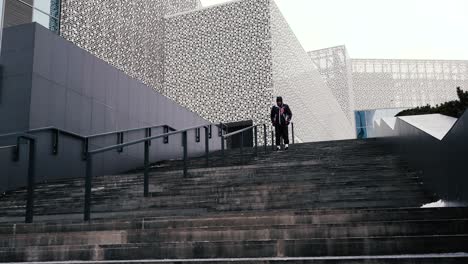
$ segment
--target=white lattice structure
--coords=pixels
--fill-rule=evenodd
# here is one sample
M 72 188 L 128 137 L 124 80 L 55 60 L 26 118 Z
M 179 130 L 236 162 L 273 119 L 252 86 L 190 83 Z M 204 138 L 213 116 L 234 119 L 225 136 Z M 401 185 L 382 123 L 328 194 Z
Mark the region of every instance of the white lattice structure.
M 165 84 L 164 93 L 169 97 L 182 105 L 192 109 L 203 117 L 216 122 L 231 122 L 251 119 L 258 123 L 268 122 L 267 112 L 270 105 L 272 93 L 271 67 L 270 63 L 271 59 L 270 45 L 266 41 L 269 37 L 269 23 L 268 0 L 246 0 L 166 17 L 165 64 Z
M 60 32 L 63 37 L 116 67 L 133 77 L 152 87 L 158 91 L 162 91 L 163 81 L 163 66 L 164 60 L 163 56 L 164 30 L 164 15 L 195 9 L 201 6 L 199 0 L 73 0 L 62 0 L 61 7 L 61 24 Z
M 353 86 L 356 104 L 355 109 L 360 110 L 391 108 L 398 108 L 422 106 L 427 104 L 434 105 L 457 99 L 456 91 L 456 87 L 459 86 L 463 89 L 468 89 L 468 61 L 428 60 L 399 60 L 377 59 L 352 59 L 352 66 Z
M 468 61 L 428 60 L 402 60 L 380 59 L 350 59 L 344 46 L 339 46 L 313 51 L 308 53 L 326 83 L 333 92 L 343 110 L 349 113 L 349 111 L 398 108 L 410 108 L 429 104 L 434 105 L 457 99 L 456 87 L 460 86 L 464 90 L 468 89 Z
M 355 123 L 354 112 L 354 98 L 352 82 L 352 75 L 351 71 L 352 67 L 351 60 L 345 46 L 337 46 L 334 47 L 308 52 L 315 66 L 320 73 L 323 79 L 330 89 L 340 105 L 342 109 L 347 115 L 350 122 Z

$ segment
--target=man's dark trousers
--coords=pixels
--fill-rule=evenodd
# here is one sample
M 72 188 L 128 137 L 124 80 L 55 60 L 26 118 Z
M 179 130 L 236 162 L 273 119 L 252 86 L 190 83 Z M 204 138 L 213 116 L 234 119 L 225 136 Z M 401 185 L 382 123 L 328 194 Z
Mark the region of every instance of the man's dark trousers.
M 286 125 L 279 125 L 275 126 L 276 144 L 278 147 L 281 143 L 280 139 L 283 138 L 284 142 L 284 144 L 289 144 L 288 130 L 288 126 Z

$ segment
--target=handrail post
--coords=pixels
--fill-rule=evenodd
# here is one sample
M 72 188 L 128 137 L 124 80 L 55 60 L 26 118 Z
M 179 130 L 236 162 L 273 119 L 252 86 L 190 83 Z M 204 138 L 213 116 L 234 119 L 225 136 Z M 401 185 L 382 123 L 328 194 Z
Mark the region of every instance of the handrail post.
M 266 154 L 267 152 L 267 128 L 266 124 L 263 125 L 264 133 L 264 150 Z
M 146 141 L 145 140 L 144 147 L 144 197 L 148 197 L 149 195 L 149 148 L 150 140 Z
M 119 132 L 118 134 L 117 132 L 117 144 L 121 144 L 124 143 L 124 134 L 123 132 Z M 117 151 L 118 153 L 122 153 L 123 152 L 123 148 L 119 148 Z
M 221 136 L 221 143 L 222 159 L 224 163 L 225 157 L 225 140 L 224 136 Z
M 83 144 L 82 149 L 82 160 L 86 160 L 88 155 L 87 152 L 88 154 L 89 146 L 89 139 L 87 136 L 85 139 L 84 137 L 82 144 Z
M 59 139 L 59 135 L 60 133 L 58 129 L 53 129 L 52 136 L 52 154 L 54 155 L 58 155 Z
M 183 174 L 184 178 L 187 177 L 187 165 L 188 151 L 187 146 L 188 148 L 187 139 L 187 131 L 184 131 L 183 134 L 182 138 L 183 144 Z
M 91 201 L 92 181 L 92 155 L 88 154 L 86 162 L 86 172 L 85 185 L 84 214 L 84 221 L 90 221 L 91 207 Z
M 145 132 L 146 137 L 148 138 L 152 136 L 152 128 L 147 128 Z M 150 147 L 152 142 L 150 141 L 149 141 L 149 145 Z
M 275 138 L 274 140 L 274 132 L 272 129 L 271 134 L 271 138 L 272 138 L 271 142 L 272 150 L 276 149 L 275 148 L 274 143 Z
M 18 137 L 17 139 L 16 146 L 14 150 L 14 155 L 13 160 L 14 162 L 18 162 L 20 159 L 20 154 L 21 148 L 20 150 L 21 142 L 21 137 Z
M 206 165 L 208 168 L 209 162 L 209 127 L 207 126 L 205 126 L 205 153 Z
M 36 147 L 36 143 L 35 139 L 29 139 L 29 152 L 28 173 L 28 177 L 27 196 L 26 213 L 25 222 L 27 223 L 31 223 L 33 222 L 34 212 L 34 200 L 35 178 L 35 171 Z
M 169 133 L 169 128 L 167 125 L 163 127 L 163 133 L 165 134 Z M 169 142 L 169 137 L 167 136 L 163 138 L 163 142 L 164 144 L 168 144 Z
M 292 137 L 292 144 L 295 144 L 294 129 L 294 124 L 295 123 L 291 122 Z
M 223 123 L 220 123 L 218 129 L 218 136 L 222 136 L 223 134 Z
M 241 132 L 241 136 L 240 149 L 240 154 L 241 164 L 243 164 L 243 149 L 244 145 L 243 147 L 244 143 L 244 132 Z
M 258 128 L 256 125 L 254 128 L 254 134 L 255 140 L 254 138 L 255 146 L 255 155 L 258 155 Z

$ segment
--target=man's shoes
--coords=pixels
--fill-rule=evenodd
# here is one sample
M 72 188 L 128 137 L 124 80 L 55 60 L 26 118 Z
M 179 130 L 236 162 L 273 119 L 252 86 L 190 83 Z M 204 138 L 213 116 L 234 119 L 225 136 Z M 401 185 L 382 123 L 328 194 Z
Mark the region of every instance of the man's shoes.
M 278 145 L 276 148 L 276 151 L 280 151 L 281 149 L 280 145 L 279 147 Z
M 290 145 L 286 144 L 284 149 L 287 150 L 288 150 L 289 146 Z

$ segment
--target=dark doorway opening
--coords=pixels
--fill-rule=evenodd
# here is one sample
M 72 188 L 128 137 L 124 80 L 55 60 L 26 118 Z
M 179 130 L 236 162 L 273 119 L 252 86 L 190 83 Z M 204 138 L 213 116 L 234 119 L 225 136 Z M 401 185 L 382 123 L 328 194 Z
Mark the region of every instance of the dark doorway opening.
M 243 133 L 240 133 L 228 138 L 227 141 L 227 148 L 231 149 L 234 148 L 238 148 L 241 146 L 242 138 L 242 134 L 243 136 L 243 147 L 252 147 L 253 145 L 253 132 L 252 130 L 248 130 Z M 231 133 L 251 126 L 253 125 L 253 121 L 251 120 L 247 120 L 245 121 L 241 121 L 237 122 L 227 123 L 224 124 L 226 129 L 227 133 Z

